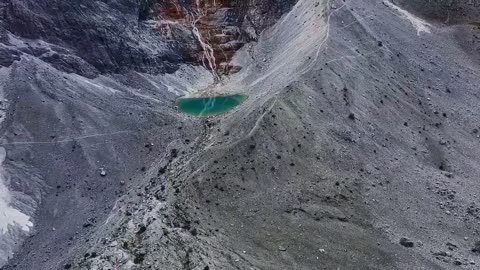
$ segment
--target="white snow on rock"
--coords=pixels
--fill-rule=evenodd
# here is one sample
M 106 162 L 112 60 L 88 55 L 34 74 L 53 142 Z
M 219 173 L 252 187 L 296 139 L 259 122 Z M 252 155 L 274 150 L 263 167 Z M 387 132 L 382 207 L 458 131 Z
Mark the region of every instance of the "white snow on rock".
M 0 237 L 8 233 L 11 226 L 19 226 L 24 232 L 29 232 L 33 224 L 30 220 L 30 216 L 23 213 L 17 209 L 11 206 L 11 196 L 7 187 L 5 183 L 7 178 L 6 173 L 3 167 L 3 163 L 6 156 L 6 152 L 4 148 L 0 146 Z

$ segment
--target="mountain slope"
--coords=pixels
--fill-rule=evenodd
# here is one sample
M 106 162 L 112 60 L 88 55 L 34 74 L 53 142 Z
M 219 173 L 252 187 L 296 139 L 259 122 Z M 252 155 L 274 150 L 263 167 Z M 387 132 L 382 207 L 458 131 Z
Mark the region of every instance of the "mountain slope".
M 478 262 L 478 176 L 480 172 L 478 83 L 480 75 L 478 56 L 478 29 L 470 20 L 477 20 L 476 14 L 451 13 L 458 17 L 453 25 L 441 23 L 413 1 L 316 1 L 300 0 L 292 7 L 286 0 L 281 10 L 286 13 L 251 42 L 236 50 L 228 65 L 242 68 L 236 73 L 219 77 L 194 57 L 202 49 L 191 34 L 189 24 L 181 25 L 183 38 L 192 43 L 185 47 L 173 46 L 163 52 L 166 56 L 183 55 L 174 60 L 135 65 L 117 62 L 105 69 L 69 45 L 73 55 L 93 66 L 90 72 L 66 70 L 34 53 L 14 53 L 20 51 L 57 50 L 58 41 L 45 37 L 34 41 L 24 32 L 10 33 L 2 48 L 10 55 L 1 70 L 2 88 L 7 100 L 2 130 L 7 158 L 2 165 L 12 178 L 7 188 L 19 194 L 11 198 L 11 205 L 31 217 L 33 237 L 29 237 L 3 269 L 388 269 L 450 269 L 456 265 L 465 269 L 476 269 Z M 187 93 L 241 93 L 249 96 L 243 105 L 222 116 L 199 118 L 184 115 L 174 107 L 174 98 Z M 122 12 L 131 12 L 127 4 L 124 9 L 106 3 Z

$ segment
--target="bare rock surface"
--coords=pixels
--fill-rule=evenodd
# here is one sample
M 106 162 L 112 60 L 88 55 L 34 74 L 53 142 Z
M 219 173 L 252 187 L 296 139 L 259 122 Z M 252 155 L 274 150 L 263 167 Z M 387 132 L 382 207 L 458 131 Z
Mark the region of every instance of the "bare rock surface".
M 431 0 L 433 1 L 425 0 L 414 1 L 408 0 L 394 0 L 393 2 L 410 10 L 416 14 L 432 20 L 448 24 L 469 23 L 478 23 L 480 20 L 480 3 L 477 1 L 463 1 L 441 0 Z
M 9 213 L 8 220 L 0 222 L 0 264 L 4 269 L 467 269 L 477 269 L 480 259 L 480 203 L 478 197 L 480 168 L 479 31 L 476 23 L 479 8 L 450 1 L 436 1 L 429 11 L 424 1 L 350 0 L 247 1 L 169 1 L 48 1 L 10 0 L 0 3 L 0 117 L 1 121 L 0 214 Z M 248 99 L 234 110 L 216 117 L 195 117 L 184 114 L 175 107 L 175 100 L 182 95 L 200 95 L 208 93 L 248 95 Z M 221 58 L 223 45 L 232 41 L 241 43 Z M 234 72 L 222 73 L 209 62 L 221 67 L 237 67 Z M 444 13 L 452 16 L 450 23 L 443 20 Z

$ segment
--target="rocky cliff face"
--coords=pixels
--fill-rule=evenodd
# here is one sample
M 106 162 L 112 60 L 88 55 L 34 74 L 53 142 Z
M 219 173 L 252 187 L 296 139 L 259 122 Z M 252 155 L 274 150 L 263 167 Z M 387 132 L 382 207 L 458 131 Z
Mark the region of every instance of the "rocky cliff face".
M 129 0 L 123 0 L 113 3 L 98 1 L 78 1 L 74 3 L 69 3 L 61 1 L 19 1 L 11 0 L 2 4 L 2 24 L 5 30 L 16 36 L 35 40 L 40 39 L 53 45 L 52 51 L 47 51 L 43 48 L 28 46 L 21 52 L 38 57 L 62 70 L 78 73 L 89 77 L 93 77 L 100 73 L 122 72 L 131 69 L 144 72 L 155 73 L 175 70 L 179 63 L 186 60 L 186 56 L 178 49 L 174 49 L 154 31 L 143 25 L 139 24 L 138 17 L 140 6 L 137 1 Z M 177 44 L 178 48 L 184 48 Z
M 7 31 L 20 37 L 31 39 L 41 39 L 54 45 L 53 51 L 49 52 L 41 48 L 28 46 L 21 51 L 3 50 L 6 65 L 21 53 L 25 53 L 38 57 L 59 69 L 76 73 L 93 78 L 100 73 L 115 73 L 133 70 L 154 74 L 162 72 L 171 72 L 177 69 L 181 62 L 201 63 L 213 70 L 228 70 L 228 63 L 234 52 L 247 42 L 255 40 L 260 32 L 273 23 L 294 4 L 294 0 L 274 1 L 181 1 L 177 0 L 165 1 L 144 1 L 122 0 L 115 3 L 105 2 L 79 1 L 72 3 L 57 1 L 50 2 L 9 0 L 1 4 L 0 12 L 2 19 L 3 39 L 7 41 Z
M 254 41 L 265 28 L 271 25 L 294 4 L 294 0 L 278 1 L 244 1 L 222 0 L 203 0 L 193 1 L 172 0 L 170 1 L 147 1 L 142 8 L 140 15 L 141 20 L 150 22 L 162 35 L 165 39 L 173 42 L 184 38 L 180 29 L 187 29 L 192 32 L 193 38 L 198 46 L 189 52 L 190 56 L 212 71 L 223 73 L 229 73 L 232 68 L 237 72 L 239 67 L 230 67 L 229 63 L 235 52 L 248 42 Z

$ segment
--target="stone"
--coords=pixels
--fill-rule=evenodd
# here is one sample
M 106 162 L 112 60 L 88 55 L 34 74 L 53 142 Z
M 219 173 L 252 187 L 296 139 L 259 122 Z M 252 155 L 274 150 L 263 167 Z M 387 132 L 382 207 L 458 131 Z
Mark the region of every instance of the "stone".
M 480 253 L 480 241 L 477 241 L 474 245 L 474 247 L 470 250 L 475 253 Z
M 142 234 L 146 231 L 147 227 L 145 225 L 141 225 L 139 228 L 139 229 L 136 234 L 138 234 L 136 235 Z
M 440 252 L 434 252 L 433 255 L 435 256 L 448 257 L 452 256 L 447 252 L 443 251 L 438 251 Z
M 401 238 L 399 242 L 401 245 L 405 247 L 410 248 L 414 247 L 414 243 L 408 239 L 406 238 Z

